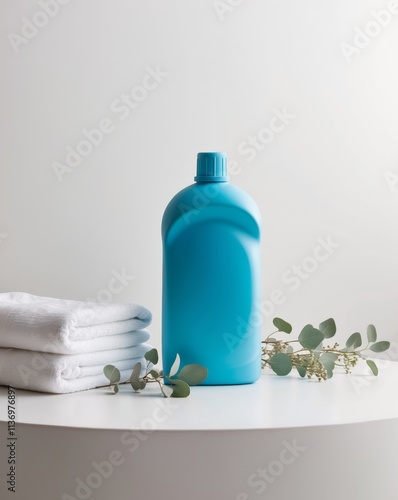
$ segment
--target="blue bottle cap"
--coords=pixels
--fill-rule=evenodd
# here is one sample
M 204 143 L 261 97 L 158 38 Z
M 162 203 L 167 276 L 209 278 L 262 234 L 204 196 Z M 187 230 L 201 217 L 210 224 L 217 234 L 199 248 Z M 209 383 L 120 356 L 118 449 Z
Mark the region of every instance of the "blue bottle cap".
M 200 152 L 197 156 L 197 176 L 193 179 L 197 182 L 226 182 L 230 179 L 227 174 L 227 159 L 225 153 L 215 152 Z

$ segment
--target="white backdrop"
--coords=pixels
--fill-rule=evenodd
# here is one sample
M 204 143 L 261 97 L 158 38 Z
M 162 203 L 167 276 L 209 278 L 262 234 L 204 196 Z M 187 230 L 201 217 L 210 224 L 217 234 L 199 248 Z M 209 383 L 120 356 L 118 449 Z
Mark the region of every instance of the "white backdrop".
M 67 298 L 141 302 L 153 311 L 152 342 L 160 347 L 161 281 L 161 250 L 160 225 L 163 209 L 174 194 L 193 181 L 197 151 L 226 151 L 233 168 L 231 181 L 251 194 L 259 205 L 263 216 L 263 293 L 264 331 L 269 330 L 272 317 L 278 314 L 298 327 L 333 316 L 344 337 L 374 322 L 381 338 L 398 339 L 397 211 L 398 207 L 398 2 L 382 0 L 285 0 L 69 0 L 2 0 L 0 4 L 0 132 L 0 291 L 21 291 Z

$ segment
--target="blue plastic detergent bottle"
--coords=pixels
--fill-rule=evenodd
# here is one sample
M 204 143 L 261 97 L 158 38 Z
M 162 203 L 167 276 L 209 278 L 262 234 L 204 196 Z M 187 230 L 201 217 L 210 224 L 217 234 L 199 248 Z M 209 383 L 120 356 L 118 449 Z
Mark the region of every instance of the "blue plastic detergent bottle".
M 258 207 L 249 195 L 228 183 L 226 155 L 222 153 L 206 152 L 198 154 L 196 182 L 179 192 L 168 204 L 162 220 L 163 260 L 162 347 L 164 373 L 168 374 L 177 352 L 181 359 L 181 366 L 195 362 L 208 368 L 208 376 L 203 385 L 241 384 L 252 383 L 259 378 L 261 370 L 261 314 L 259 310 L 260 296 L 260 215 Z

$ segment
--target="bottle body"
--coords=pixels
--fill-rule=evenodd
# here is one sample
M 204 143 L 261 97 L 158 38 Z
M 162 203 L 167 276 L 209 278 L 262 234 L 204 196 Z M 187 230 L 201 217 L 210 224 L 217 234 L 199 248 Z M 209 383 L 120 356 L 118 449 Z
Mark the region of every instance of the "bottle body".
M 258 379 L 261 369 L 261 317 L 257 308 L 260 301 L 260 224 L 258 208 L 247 194 L 226 182 L 202 182 L 189 186 L 174 197 L 166 209 L 162 223 L 163 257 L 162 351 L 164 370 L 167 374 L 178 352 L 182 365 L 196 363 L 206 366 L 209 375 L 203 384 L 210 385 L 237 384 L 251 383 Z

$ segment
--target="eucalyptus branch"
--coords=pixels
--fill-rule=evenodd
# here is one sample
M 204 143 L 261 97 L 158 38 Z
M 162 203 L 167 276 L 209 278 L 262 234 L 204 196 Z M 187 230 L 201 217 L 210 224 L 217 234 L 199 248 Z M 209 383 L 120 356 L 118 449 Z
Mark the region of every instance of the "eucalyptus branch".
M 119 386 L 126 383 L 130 383 L 135 392 L 139 392 L 145 388 L 147 384 L 153 383 L 157 383 L 164 397 L 176 397 L 183 398 L 189 396 L 190 392 L 190 386 L 199 385 L 207 376 L 208 372 L 206 368 L 197 364 L 190 364 L 183 366 L 180 370 L 180 358 L 178 353 L 168 375 L 165 375 L 162 370 L 159 370 L 153 367 L 158 363 L 158 353 L 156 349 L 152 349 L 144 355 L 146 365 L 143 369 L 141 362 L 135 364 L 129 380 L 125 382 L 120 382 L 121 378 L 120 370 L 112 365 L 106 365 L 103 370 L 105 375 L 110 382 L 109 386 L 111 387 L 115 394 L 119 392 Z M 167 385 L 163 384 L 166 380 Z
M 334 320 L 330 318 L 321 323 L 317 329 L 310 324 L 306 325 L 301 331 L 297 339 L 285 340 L 270 339 L 269 335 L 262 342 L 262 368 L 269 366 L 277 375 L 288 375 L 294 367 L 301 377 L 316 377 L 319 381 L 328 379 L 332 377 L 335 366 L 342 366 L 346 373 L 350 373 L 360 359 L 365 360 L 373 374 L 377 377 L 378 371 L 376 363 L 365 355 L 366 351 L 375 352 L 383 352 L 390 348 L 390 341 L 377 341 L 377 333 L 374 325 L 369 325 L 367 329 L 367 345 L 361 348 L 362 344 L 362 335 L 358 332 L 353 333 L 347 340 L 343 349 L 337 342 L 333 346 L 323 345 L 325 340 L 333 337 L 336 333 L 336 325 Z M 280 318 L 274 318 L 273 323 L 278 330 L 270 334 L 281 333 L 291 334 L 293 326 Z M 299 342 L 301 348 L 294 350 L 292 344 Z

